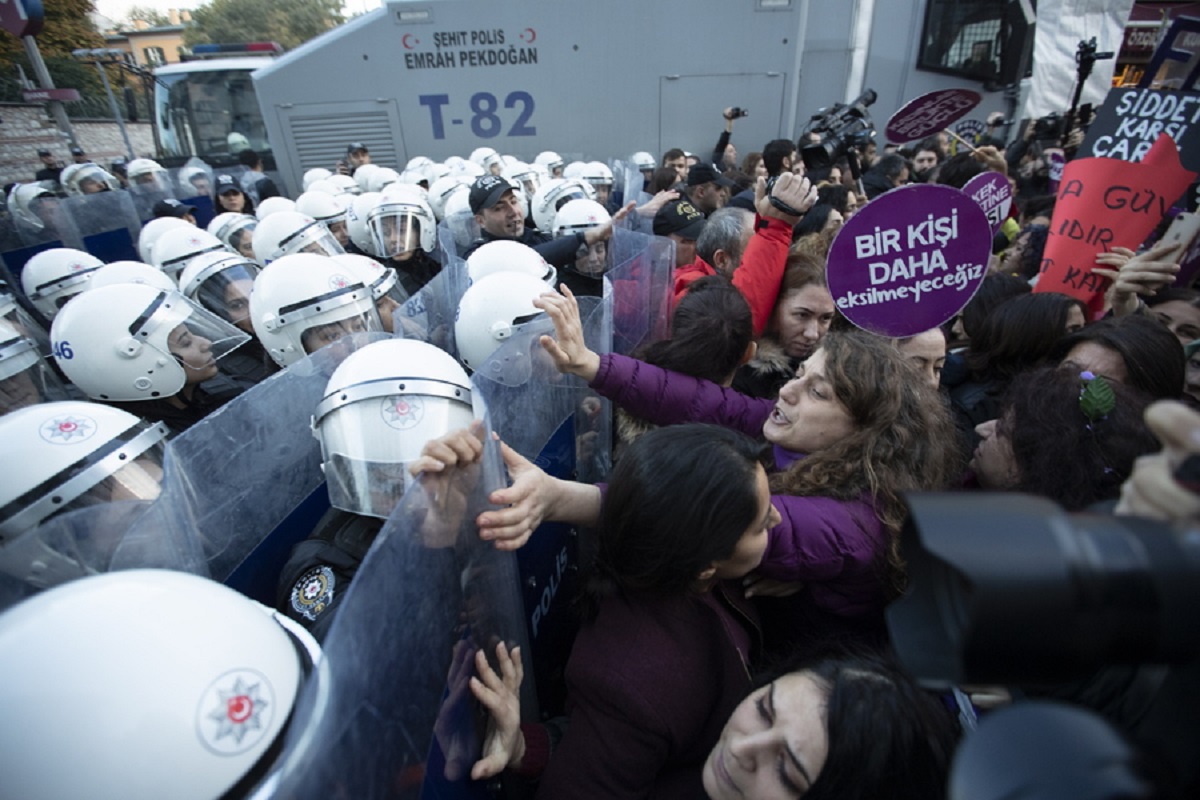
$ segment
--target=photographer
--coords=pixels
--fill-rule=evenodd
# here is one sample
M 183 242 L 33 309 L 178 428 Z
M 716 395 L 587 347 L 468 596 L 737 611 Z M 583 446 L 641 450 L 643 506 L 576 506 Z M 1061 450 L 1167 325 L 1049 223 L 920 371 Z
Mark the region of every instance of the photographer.
M 711 156 L 711 163 L 722 173 L 738 168 L 737 150 L 730 141 L 735 120 L 748 114 L 747 110 L 737 107 L 730 107 L 723 110 L 725 125 Z

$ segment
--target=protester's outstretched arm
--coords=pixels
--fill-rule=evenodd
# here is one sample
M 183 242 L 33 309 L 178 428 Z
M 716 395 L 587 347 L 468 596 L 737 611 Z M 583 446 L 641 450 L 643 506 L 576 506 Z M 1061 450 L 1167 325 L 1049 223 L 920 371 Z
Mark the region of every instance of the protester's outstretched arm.
M 1139 255 L 1126 248 L 1114 247 L 1112 251 L 1098 254 L 1095 262 L 1103 266 L 1092 269 L 1093 273 L 1112 279 L 1113 283 L 1108 292 L 1108 300 L 1115 316 L 1123 316 L 1137 312 L 1141 304 L 1140 296 L 1154 294 L 1160 289 L 1172 284 L 1180 268 L 1178 258 L 1181 254 L 1181 245 L 1177 244 L 1160 244 Z
M 479 677 L 472 677 L 469 682 L 472 693 L 489 712 L 489 719 L 482 749 L 482 758 L 472 766 L 471 779 L 480 780 L 495 776 L 510 766 L 520 766 L 527 745 L 520 727 L 520 709 L 519 688 L 523 678 L 523 667 L 520 648 L 514 648 L 510 654 L 504 643 L 500 642 L 496 648 L 496 656 L 501 672 L 500 676 L 492 669 L 483 650 L 476 651 L 475 658 Z
M 481 513 L 476 521 L 482 539 L 493 541 L 498 550 L 514 550 L 524 545 L 537 528 L 546 520 L 586 526 L 595 525 L 599 518 L 601 502 L 601 490 L 596 486 L 557 479 L 549 475 L 505 444 L 501 443 L 502 454 L 512 482 L 510 486 L 492 492 L 488 501 L 505 508 Z
M 1150 406 L 1145 413 L 1146 422 L 1164 446 L 1160 452 L 1137 459 L 1133 471 L 1122 487 L 1121 498 L 1115 510 L 1117 514 L 1137 515 L 1169 522 L 1195 522 L 1200 519 L 1200 496 L 1194 488 L 1185 487 L 1175 478 L 1175 472 L 1190 458 L 1200 457 L 1200 414 L 1178 402 L 1160 401 Z

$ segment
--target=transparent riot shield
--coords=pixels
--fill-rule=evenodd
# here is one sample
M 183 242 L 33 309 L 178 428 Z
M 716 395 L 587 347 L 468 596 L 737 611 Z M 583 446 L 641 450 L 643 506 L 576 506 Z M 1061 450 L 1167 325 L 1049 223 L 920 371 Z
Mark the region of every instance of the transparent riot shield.
M 605 281 L 611 288 L 613 340 L 612 351 L 627 355 L 640 345 L 661 339 L 668 335 L 674 258 L 669 239 L 616 228 L 609 243 L 610 259 L 613 266 L 605 275 Z
M 141 228 L 141 223 L 131 194 L 123 189 L 68 197 L 61 201 L 62 211 L 82 238 L 83 249 L 107 263 L 120 260 L 140 260 L 136 245 Z
M 458 353 L 454 343 L 454 327 L 459 303 L 469 284 L 469 280 L 465 261 L 451 255 L 442 270 L 432 280 L 413 295 L 399 308 L 393 311 L 393 328 L 397 336 L 425 341 L 456 357 Z
M 462 258 L 467 249 L 481 236 L 480 228 L 473 215 L 468 210 L 447 215 L 438 225 L 438 245 L 446 253 L 455 257 Z
M 160 566 L 192 572 L 223 582 L 257 550 L 269 534 L 304 539 L 310 530 L 280 530 L 280 523 L 323 483 L 320 447 L 311 430 L 311 419 L 332 373 L 346 356 L 368 343 L 388 338 L 386 333 L 365 333 L 349 337 L 322 349 L 260 383 L 172 440 L 167 446 L 162 494 L 151 510 L 126 532 L 111 564 L 111 569 Z M 164 551 L 160 544 L 193 537 L 197 543 L 188 556 L 199 553 L 203 563 L 172 563 L 176 549 Z M 252 595 L 273 596 L 274 583 L 269 587 L 243 587 Z
M 489 506 L 487 496 L 506 482 L 498 447 L 488 435 L 481 462 L 421 479 L 410 487 L 376 539 L 355 578 L 323 644 L 323 660 L 300 693 L 277 770 L 253 795 L 297 798 L 385 798 L 462 797 L 480 793 L 482 785 L 470 783 L 470 766 L 479 758 L 485 720 L 469 688 L 476 650 L 483 649 L 495 665 L 495 645 L 503 640 L 510 648 L 526 643 L 515 558 L 480 540 L 474 519 Z M 528 670 L 522 692 L 523 718 L 537 719 Z

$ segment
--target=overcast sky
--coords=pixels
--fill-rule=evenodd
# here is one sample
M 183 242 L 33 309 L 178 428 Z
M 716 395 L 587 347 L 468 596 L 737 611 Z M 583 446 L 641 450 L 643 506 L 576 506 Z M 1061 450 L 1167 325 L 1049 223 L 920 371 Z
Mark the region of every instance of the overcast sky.
M 122 21 L 126 16 L 129 9 L 136 6 L 153 8 L 161 11 L 165 14 L 170 8 L 183 9 L 193 9 L 204 3 L 199 0 L 95 0 L 97 11 L 102 15 L 116 22 Z M 346 16 L 371 10 L 381 6 L 381 0 L 344 0 L 344 12 Z

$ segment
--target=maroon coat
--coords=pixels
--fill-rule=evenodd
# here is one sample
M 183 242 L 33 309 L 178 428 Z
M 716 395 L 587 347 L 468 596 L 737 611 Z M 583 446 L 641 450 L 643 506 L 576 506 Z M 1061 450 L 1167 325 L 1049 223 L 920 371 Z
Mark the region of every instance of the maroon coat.
M 734 709 L 751 691 L 750 650 L 758 650 L 757 617 L 736 582 L 719 585 L 705 595 L 662 600 L 611 595 L 603 601 L 597 618 L 579 631 L 566 672 L 570 703 L 570 723 L 543 776 L 538 796 L 555 800 L 617 798 L 703 798 L 701 768 Z

